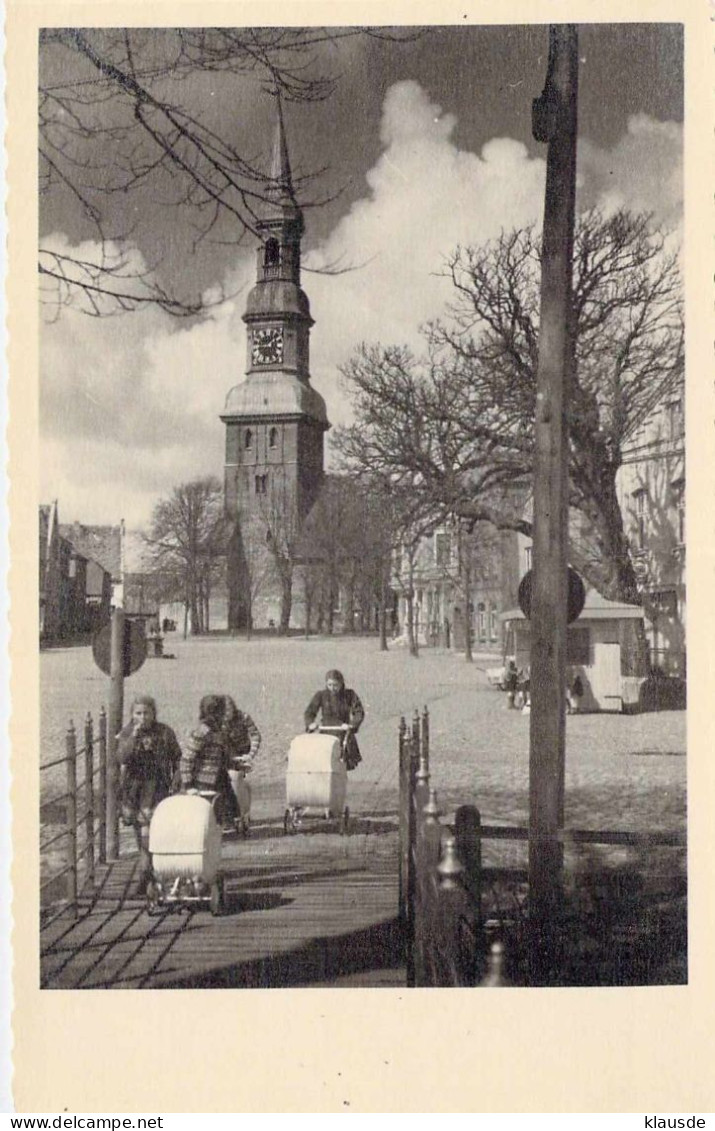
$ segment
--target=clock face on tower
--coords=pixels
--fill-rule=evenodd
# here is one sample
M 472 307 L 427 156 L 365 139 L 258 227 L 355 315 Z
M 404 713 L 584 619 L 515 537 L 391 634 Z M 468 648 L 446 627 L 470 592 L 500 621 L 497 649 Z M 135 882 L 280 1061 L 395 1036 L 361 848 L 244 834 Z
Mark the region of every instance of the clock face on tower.
M 268 365 L 281 363 L 283 356 L 283 332 L 281 328 L 258 328 L 253 331 L 251 356 L 253 365 Z

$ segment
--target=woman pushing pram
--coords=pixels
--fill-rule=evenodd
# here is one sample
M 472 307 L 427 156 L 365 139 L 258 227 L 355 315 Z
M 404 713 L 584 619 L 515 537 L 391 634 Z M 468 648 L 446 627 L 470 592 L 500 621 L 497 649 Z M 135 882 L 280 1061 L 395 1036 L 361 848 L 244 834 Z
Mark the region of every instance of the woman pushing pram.
M 250 808 L 250 788 L 245 780 L 261 741 L 260 733 L 250 716 L 239 710 L 231 697 L 226 695 L 206 695 L 201 700 L 199 710 L 199 724 L 189 734 L 180 765 L 181 789 L 216 793 L 216 817 L 223 827 L 235 827 L 242 832 L 247 832 Z
M 340 671 L 333 669 L 326 673 L 326 687 L 315 693 L 307 707 L 304 715 L 306 730 L 310 731 L 322 728 L 334 728 L 344 731 L 343 757 L 347 771 L 356 768 L 362 759 L 355 735 L 364 719 L 364 709 L 356 692 L 350 688 L 346 688 L 344 678 Z M 319 711 L 321 715 L 320 725 L 316 721 Z

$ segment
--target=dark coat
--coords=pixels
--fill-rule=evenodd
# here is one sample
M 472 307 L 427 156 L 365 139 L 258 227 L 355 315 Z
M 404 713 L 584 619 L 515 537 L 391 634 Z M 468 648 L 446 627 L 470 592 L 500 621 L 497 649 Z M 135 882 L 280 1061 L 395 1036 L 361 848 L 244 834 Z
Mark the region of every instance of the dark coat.
M 133 722 L 126 725 L 117 737 L 117 760 L 123 768 L 122 782 L 120 794 L 126 820 L 146 820 L 158 803 L 166 797 L 178 783 L 178 772 L 181 756 L 181 749 L 173 730 L 165 724 L 154 722 L 151 727 L 135 735 Z
M 325 688 L 315 693 L 307 707 L 304 715 L 306 730 L 314 722 L 320 712 L 320 725 L 326 727 L 336 727 L 347 724 L 352 728 L 345 741 L 344 756 L 346 767 L 353 770 L 362 759 L 355 734 L 364 720 L 364 709 L 356 692 L 352 689 L 344 687 L 334 693 Z

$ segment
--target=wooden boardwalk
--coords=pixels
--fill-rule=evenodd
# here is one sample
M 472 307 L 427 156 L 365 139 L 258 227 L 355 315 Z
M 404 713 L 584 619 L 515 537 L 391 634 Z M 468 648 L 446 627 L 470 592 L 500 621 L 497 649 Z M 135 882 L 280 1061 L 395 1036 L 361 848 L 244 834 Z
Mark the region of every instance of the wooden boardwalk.
M 128 853 L 99 873 L 93 892 L 86 893 L 76 919 L 66 912 L 41 929 L 41 985 L 46 988 L 256 988 L 302 986 L 405 986 L 405 976 L 398 919 L 397 816 L 383 814 L 363 815 L 347 838 L 315 826 L 288 838 L 275 823 L 256 827 L 249 840 L 225 839 L 223 852 L 227 913 L 214 919 L 207 910 L 173 911 L 150 917 L 142 900 L 133 897 L 138 857 Z

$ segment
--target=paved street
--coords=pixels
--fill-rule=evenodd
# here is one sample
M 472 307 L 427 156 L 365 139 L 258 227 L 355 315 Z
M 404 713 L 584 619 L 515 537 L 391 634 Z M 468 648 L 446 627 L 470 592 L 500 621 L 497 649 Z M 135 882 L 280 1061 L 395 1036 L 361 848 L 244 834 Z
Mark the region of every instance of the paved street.
M 253 779 L 255 816 L 273 818 L 282 811 L 286 754 L 291 738 L 302 729 L 302 713 L 313 691 L 322 685 L 326 668 L 339 667 L 363 699 L 367 716 L 359 736 L 364 762 L 350 777 L 350 803 L 353 810 L 395 807 L 397 784 L 397 731 L 400 715 L 428 705 L 431 718 L 432 782 L 445 809 L 459 801 L 476 801 L 485 821 L 527 821 L 529 716 L 506 709 L 506 697 L 488 686 L 483 670 L 499 660 L 485 654 L 470 665 L 461 657 L 439 650 L 423 650 L 418 660 L 411 659 L 399 645 L 382 654 L 375 638 L 205 638 L 183 641 L 176 634 L 167 636 L 166 648 L 176 659 L 150 660 L 125 683 L 126 707 L 136 692 L 155 694 L 161 718 L 174 727 L 180 740 L 194 723 L 200 695 L 213 691 L 229 693 L 253 715 L 264 736 Z M 619 828 L 682 827 L 685 815 L 685 712 L 664 712 L 637 716 L 605 715 L 572 716 L 567 719 L 567 823 L 584 827 Z M 94 665 L 89 647 L 48 650 L 41 656 L 42 706 L 42 763 L 63 753 L 63 735 L 70 716 L 79 728 L 87 709 L 96 715 L 107 698 L 108 681 Z

